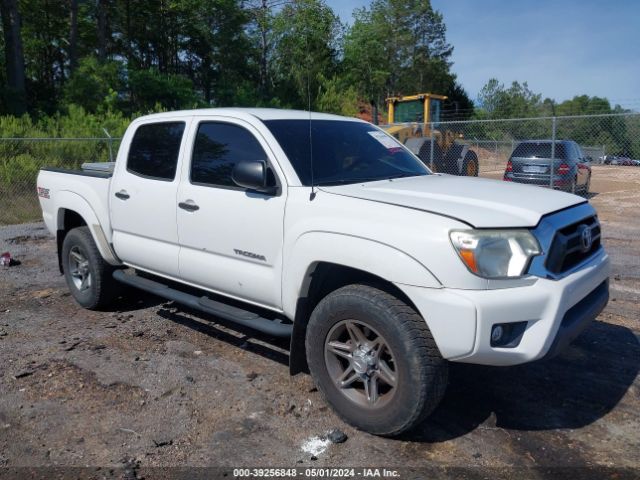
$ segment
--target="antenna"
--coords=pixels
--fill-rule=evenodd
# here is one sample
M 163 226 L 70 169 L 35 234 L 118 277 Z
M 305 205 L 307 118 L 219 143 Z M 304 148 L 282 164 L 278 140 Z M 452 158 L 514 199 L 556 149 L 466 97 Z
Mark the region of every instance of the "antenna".
M 310 84 L 309 73 L 309 69 L 307 72 L 307 81 L 308 101 L 309 123 L 309 144 L 311 175 L 311 188 L 310 201 L 314 200 L 316 195 L 315 189 L 314 174 L 313 154 L 312 133 L 312 125 L 311 102 Z
M 305 40 L 307 55 L 307 60 L 306 64 L 307 68 L 307 97 L 308 103 L 307 103 L 309 118 L 309 143 L 310 165 L 310 174 L 311 186 L 310 201 L 314 200 L 316 196 L 314 173 L 313 154 L 312 131 L 311 97 L 310 82 L 310 58 L 308 41 L 309 35 L 308 24 L 307 26 Z

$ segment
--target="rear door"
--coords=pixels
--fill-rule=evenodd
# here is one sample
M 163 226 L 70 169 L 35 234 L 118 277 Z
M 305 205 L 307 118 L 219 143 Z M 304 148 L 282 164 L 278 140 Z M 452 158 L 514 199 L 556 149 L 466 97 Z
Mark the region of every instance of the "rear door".
M 185 120 L 144 123 L 138 126 L 131 137 L 123 140 L 129 147 L 128 151 L 119 153 L 116 171 L 112 180 L 110 199 L 111 222 L 113 230 L 113 242 L 116 253 L 127 264 L 157 273 L 170 276 L 178 276 L 178 253 L 179 249 L 176 214 L 177 205 L 176 198 L 179 180 L 178 169 L 184 134 L 189 123 Z
M 185 159 L 178 197 L 179 208 L 177 214 L 180 243 L 180 277 L 186 281 L 216 292 L 276 309 L 281 308 L 281 281 L 283 230 L 286 196 L 286 190 L 279 179 L 284 178 L 266 141 L 254 127 L 240 120 L 216 117 L 209 117 L 200 121 L 195 120 L 192 126 L 189 153 Z M 277 193 L 272 195 L 247 190 L 234 184 L 231 175 L 234 165 L 240 161 L 266 160 L 272 176 L 272 182 L 280 186 Z

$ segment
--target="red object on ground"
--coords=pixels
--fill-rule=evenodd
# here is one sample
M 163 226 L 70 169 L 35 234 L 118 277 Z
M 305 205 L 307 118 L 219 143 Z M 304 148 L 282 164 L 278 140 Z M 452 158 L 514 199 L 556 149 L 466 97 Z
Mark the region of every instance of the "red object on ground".
M 4 252 L 0 257 L 0 265 L 3 266 L 7 266 L 7 267 L 11 265 L 11 256 L 9 252 Z

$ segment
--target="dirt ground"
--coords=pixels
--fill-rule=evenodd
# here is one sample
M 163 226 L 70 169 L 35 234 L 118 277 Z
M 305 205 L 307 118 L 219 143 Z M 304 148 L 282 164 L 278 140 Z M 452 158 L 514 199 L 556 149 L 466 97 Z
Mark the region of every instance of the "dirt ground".
M 321 398 L 308 375 L 288 376 L 287 345 L 262 336 L 222 326 L 213 319 L 142 293 L 131 294 L 110 312 L 87 312 L 74 303 L 57 268 L 54 243 L 40 223 L 0 228 L 0 252 L 9 251 L 22 264 L 0 270 L 0 468 L 0 477 L 24 474 L 22 467 L 92 467 L 78 476 L 160 477 L 158 466 L 225 467 L 230 479 L 232 467 L 339 467 L 436 468 L 445 476 L 462 467 L 468 478 L 490 469 L 531 468 L 532 476 L 544 478 L 567 467 L 604 467 L 603 475 L 615 478 L 640 476 L 640 341 L 640 167 L 594 167 L 591 199 L 602 219 L 605 244 L 613 263 L 610 305 L 560 358 L 511 368 L 452 365 L 450 383 L 443 403 L 423 426 L 399 439 L 384 439 L 356 431 L 339 420 Z M 330 444 L 321 437 L 336 427 L 349 436 L 345 443 Z M 609 467 L 630 469 L 610 475 Z

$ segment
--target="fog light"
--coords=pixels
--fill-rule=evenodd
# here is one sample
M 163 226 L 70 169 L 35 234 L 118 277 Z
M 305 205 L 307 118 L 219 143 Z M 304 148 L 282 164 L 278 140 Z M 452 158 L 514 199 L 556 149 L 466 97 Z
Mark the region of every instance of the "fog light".
M 491 347 L 514 348 L 518 346 L 526 330 L 527 322 L 523 321 L 524 322 L 519 322 L 498 324 L 494 324 L 491 329 L 490 344 Z
M 500 339 L 501 339 L 504 332 L 503 326 L 499 325 L 494 325 L 493 330 L 492 328 L 491 339 L 492 343 L 495 344 L 499 343 Z

